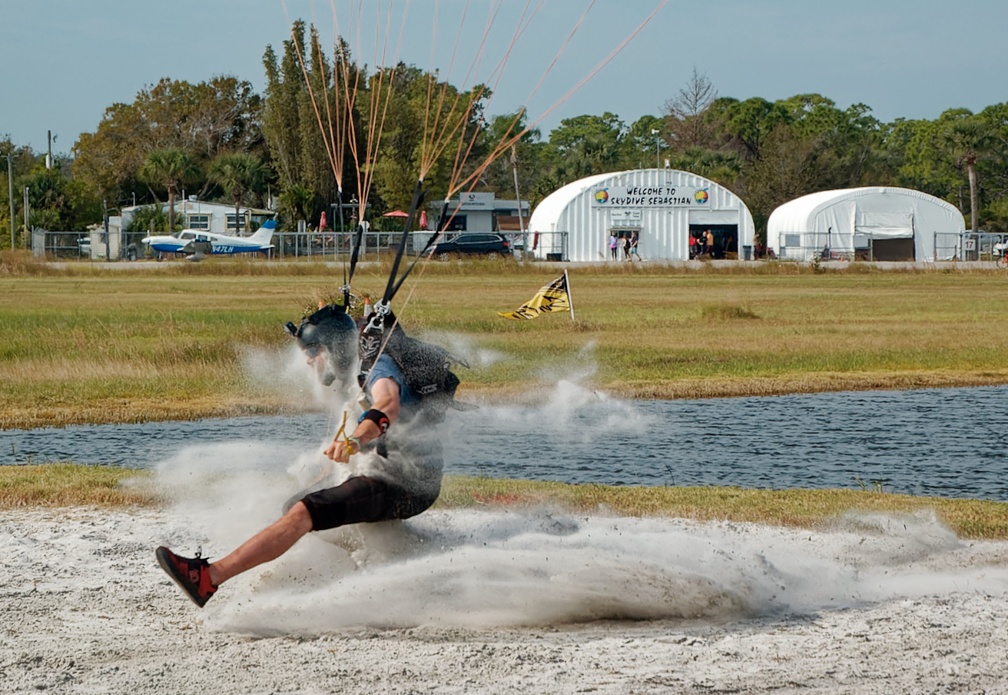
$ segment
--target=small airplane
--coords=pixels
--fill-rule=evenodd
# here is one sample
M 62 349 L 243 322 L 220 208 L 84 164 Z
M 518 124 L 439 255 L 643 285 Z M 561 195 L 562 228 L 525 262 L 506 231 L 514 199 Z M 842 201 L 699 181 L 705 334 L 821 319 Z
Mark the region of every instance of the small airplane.
M 198 261 L 211 254 L 231 254 L 264 251 L 274 248 L 270 242 L 276 227 L 276 220 L 267 220 L 251 237 L 236 237 L 199 230 L 185 229 L 175 235 L 152 236 L 144 237 L 141 241 L 158 253 L 182 253 L 187 255 L 187 260 Z

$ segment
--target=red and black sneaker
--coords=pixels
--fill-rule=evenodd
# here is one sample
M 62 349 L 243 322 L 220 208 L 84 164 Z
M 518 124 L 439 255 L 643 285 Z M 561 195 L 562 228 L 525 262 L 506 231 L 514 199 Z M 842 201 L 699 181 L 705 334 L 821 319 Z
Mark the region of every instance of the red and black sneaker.
M 187 558 L 176 555 L 166 547 L 162 546 L 157 548 L 156 555 L 158 562 L 161 567 L 190 598 L 198 606 L 202 608 L 218 588 L 211 583 L 210 577 L 209 564 L 197 551 L 196 558 Z

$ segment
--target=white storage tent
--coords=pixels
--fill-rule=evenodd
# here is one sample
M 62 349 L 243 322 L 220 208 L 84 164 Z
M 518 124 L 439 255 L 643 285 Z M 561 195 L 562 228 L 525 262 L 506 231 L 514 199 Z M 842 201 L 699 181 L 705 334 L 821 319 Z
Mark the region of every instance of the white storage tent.
M 608 239 L 611 233 L 621 237 L 638 233 L 640 258 L 650 260 L 686 260 L 690 258 L 689 235 L 709 228 L 715 236 L 719 255 L 744 258 L 751 255 L 754 233 L 752 215 L 744 203 L 726 188 L 701 176 L 675 169 L 644 169 L 595 175 L 568 184 L 550 194 L 533 211 L 529 224 L 532 235 L 531 253 L 548 260 L 609 261 Z
M 806 261 L 816 257 L 866 258 L 873 260 L 908 260 L 929 261 L 949 258 L 955 255 L 958 241 L 965 229 L 965 219 L 956 207 L 936 197 L 914 190 L 895 187 L 866 187 L 818 192 L 795 199 L 778 207 L 768 218 L 767 247 L 775 252 L 779 258 Z

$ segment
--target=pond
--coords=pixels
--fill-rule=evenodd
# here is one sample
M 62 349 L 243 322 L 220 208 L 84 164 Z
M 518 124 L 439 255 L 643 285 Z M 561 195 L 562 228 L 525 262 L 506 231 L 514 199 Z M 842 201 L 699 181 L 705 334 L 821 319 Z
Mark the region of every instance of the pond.
M 766 397 L 625 402 L 563 381 L 544 401 L 534 406 L 484 405 L 472 412 L 451 412 L 444 428 L 446 474 L 622 485 L 738 486 L 748 488 L 870 488 L 891 492 L 944 497 L 1008 500 L 1008 387 L 853 392 Z M 284 467 L 303 451 L 321 447 L 334 428 L 325 414 L 290 417 L 261 417 L 122 425 L 81 426 L 0 432 L 0 465 L 62 461 L 148 468 L 182 449 L 237 441 L 270 453 L 264 458 Z

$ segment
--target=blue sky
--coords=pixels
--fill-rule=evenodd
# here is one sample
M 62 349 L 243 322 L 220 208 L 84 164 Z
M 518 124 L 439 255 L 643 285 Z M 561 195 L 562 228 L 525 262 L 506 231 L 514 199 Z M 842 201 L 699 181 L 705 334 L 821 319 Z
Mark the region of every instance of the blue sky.
M 975 112 L 1008 100 L 1008 3 L 998 0 L 838 0 L 708 0 L 699 3 L 671 0 L 608 66 L 566 100 L 561 100 L 659 4 L 661 0 L 598 0 L 538 91 L 533 91 L 590 0 L 415 0 L 408 4 L 408 21 L 400 43 L 400 17 L 405 0 L 395 0 L 389 41 L 375 39 L 375 5 L 387 16 L 390 0 L 333 0 L 340 29 L 362 61 L 371 65 L 397 58 L 426 69 L 436 67 L 454 83 L 468 86 L 477 80 L 494 83 L 496 93 L 488 109 L 490 114 L 510 112 L 525 104 L 546 135 L 565 117 L 611 111 L 628 124 L 645 114 L 660 115 L 666 102 L 689 82 L 694 67 L 712 82 L 719 95 L 743 99 L 756 96 L 774 100 L 802 93 L 821 93 L 842 107 L 865 102 L 878 119 L 935 118 L 948 108 L 965 107 Z M 5 0 L 0 11 L 0 135 L 44 152 L 48 130 L 55 134 L 54 152 L 69 152 L 80 133 L 95 131 L 107 105 L 132 102 L 138 91 L 164 77 L 197 82 L 222 74 L 234 75 L 263 89 L 262 55 L 268 43 L 279 48 L 297 17 L 318 24 L 325 39 L 335 34 L 331 0 L 178 0 L 166 3 L 143 0 Z M 496 79 L 491 76 L 526 7 L 539 8 Z M 477 57 L 490 7 L 500 7 L 482 63 L 466 78 Z M 375 47 L 386 46 L 383 61 Z

